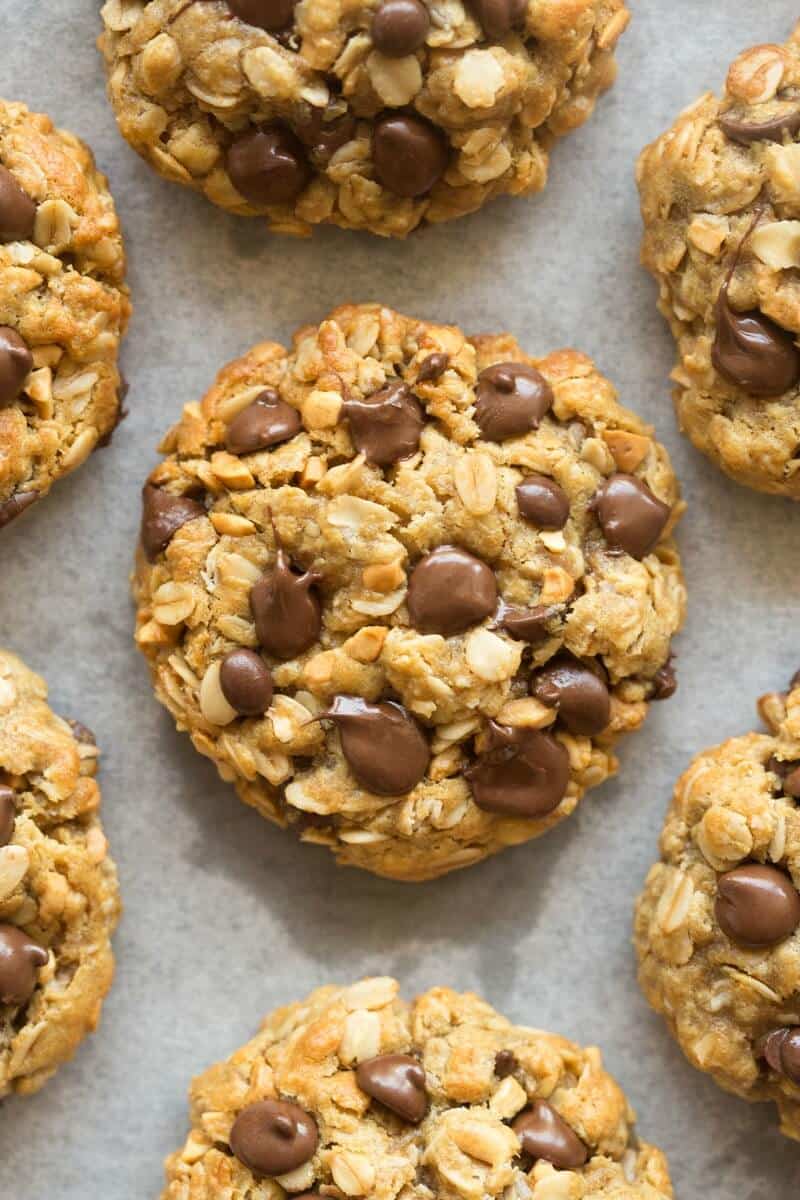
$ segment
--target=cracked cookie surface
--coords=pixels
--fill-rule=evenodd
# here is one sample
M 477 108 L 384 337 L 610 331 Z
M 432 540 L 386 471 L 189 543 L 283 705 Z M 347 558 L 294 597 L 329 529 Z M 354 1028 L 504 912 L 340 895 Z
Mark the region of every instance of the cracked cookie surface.
M 114 972 L 110 938 L 119 916 L 117 877 L 99 820 L 100 792 L 95 777 L 98 754 L 91 732 L 79 723 L 63 721 L 49 710 L 45 684 L 12 655 L 0 649 L 0 1095 L 36 1092 L 61 1064 L 69 1060 L 84 1037 L 95 1029 Z
M 163 176 L 204 193 L 212 202 L 239 214 L 264 217 L 274 231 L 303 235 L 322 222 L 401 238 L 424 222 L 440 222 L 474 211 L 495 195 L 535 193 L 545 186 L 550 148 L 556 139 L 582 124 L 614 77 L 613 49 L 629 18 L 623 0 L 299 0 L 106 0 L 101 45 L 108 68 L 110 96 L 123 137 Z
M 784 1134 L 800 1140 L 800 892 L 800 677 L 795 676 L 788 692 L 763 696 L 758 706 L 770 732 L 736 737 L 697 756 L 678 783 L 661 838 L 661 861 L 652 868 L 637 906 L 635 936 L 640 963 L 639 981 L 651 1005 L 663 1015 L 691 1064 L 711 1074 L 719 1085 L 749 1100 L 776 1102 Z
M 797 29 L 785 45 L 760 45 L 747 50 L 732 63 L 722 98 L 707 93 L 681 115 L 672 128 L 644 151 L 637 166 L 644 224 L 643 260 L 660 285 L 660 308 L 678 344 L 679 361 L 673 373 L 675 406 L 681 427 L 695 445 L 736 481 L 756 489 L 800 499 L 800 208 L 800 33 Z
M 130 305 L 124 281 L 125 257 L 118 221 L 105 177 L 96 169 L 90 150 L 74 135 L 54 128 L 48 117 L 30 112 L 23 104 L 0 101 L 0 528 L 48 492 L 56 480 L 79 467 L 96 447 L 108 441 L 119 419 L 121 380 L 117 364 L 119 345 L 129 319 Z
M 328 986 L 267 1016 L 254 1040 L 195 1080 L 190 1091 L 192 1130 L 183 1148 L 167 1161 L 168 1183 L 161 1200 L 219 1200 L 233 1194 L 249 1198 L 371 1197 L 375 1200 L 479 1200 L 512 1195 L 524 1200 L 665 1200 L 673 1195 L 662 1151 L 637 1139 L 631 1107 L 616 1082 L 604 1071 L 599 1049 L 580 1047 L 556 1035 L 512 1024 L 477 996 L 436 987 L 407 1004 L 391 978 L 371 978 L 347 987 Z
M 265 342 L 225 368 L 201 403 L 190 404 L 161 447 L 166 457 L 147 482 L 135 584 L 138 644 L 149 661 L 157 694 L 194 743 L 262 814 L 333 850 L 339 861 L 405 880 L 430 878 L 541 834 L 572 812 L 583 794 L 615 772 L 614 744 L 644 721 L 649 702 L 674 691 L 669 642 L 684 618 L 685 592 L 672 529 L 683 507 L 667 454 L 584 355 L 567 349 L 534 361 L 508 335 L 468 338 L 457 328 L 414 320 L 378 306 L 349 306 L 298 332 L 291 350 Z

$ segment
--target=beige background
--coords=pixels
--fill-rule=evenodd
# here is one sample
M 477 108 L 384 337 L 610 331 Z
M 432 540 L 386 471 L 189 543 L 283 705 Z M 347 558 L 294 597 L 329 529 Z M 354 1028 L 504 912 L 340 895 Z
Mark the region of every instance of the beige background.
M 637 265 L 639 222 L 633 178 L 634 154 L 704 89 L 718 87 L 732 57 L 749 43 L 783 39 L 798 13 L 791 0 L 746 5 L 739 0 L 633 0 L 634 21 L 621 46 L 619 84 L 588 126 L 557 149 L 549 190 L 537 201 L 500 201 L 486 212 L 397 245 L 330 230 L 305 243 L 268 238 L 258 224 L 224 216 L 198 198 L 155 178 L 121 141 L 104 98 L 101 62 L 95 50 L 99 0 L 0 0 L 3 94 L 42 109 L 89 140 L 112 182 L 128 238 L 136 316 L 124 355 L 131 412 L 112 445 L 1 536 L 0 640 L 49 678 L 54 708 L 93 727 L 102 746 L 106 826 L 120 867 L 127 912 L 117 941 L 118 977 L 98 1035 L 38 1098 L 6 1102 L 0 1114 L 0 1197 L 4 1200 L 155 1200 L 161 1188 L 161 1160 L 184 1136 L 188 1077 L 249 1037 L 263 1012 L 329 979 L 346 981 L 367 973 L 397 972 L 409 993 L 437 982 L 479 990 L 512 1018 L 600 1044 L 639 1111 L 641 1133 L 669 1151 L 678 1196 L 692 1200 L 790 1200 L 800 1187 L 800 1148 L 778 1136 L 771 1112 L 725 1096 L 686 1063 L 635 987 L 630 939 L 630 906 L 650 862 L 672 783 L 694 751 L 753 726 L 755 695 L 783 684 L 800 662 L 797 614 L 800 508 L 729 484 L 678 436 L 667 391 L 673 345 L 654 307 L 654 288 Z M 378 299 L 414 314 L 457 322 L 471 332 L 510 329 L 536 354 L 570 342 L 593 355 L 619 386 L 624 402 L 648 417 L 673 452 L 690 507 L 680 538 L 690 586 L 690 623 L 678 643 L 680 690 L 623 749 L 620 779 L 587 798 L 577 816 L 541 841 L 435 884 L 403 886 L 336 869 L 324 851 L 298 845 L 239 804 L 156 704 L 131 639 L 132 611 L 126 584 L 138 518 L 138 488 L 156 457 L 156 443 L 186 401 L 200 397 L 220 365 L 263 337 L 283 338 L 344 300 Z

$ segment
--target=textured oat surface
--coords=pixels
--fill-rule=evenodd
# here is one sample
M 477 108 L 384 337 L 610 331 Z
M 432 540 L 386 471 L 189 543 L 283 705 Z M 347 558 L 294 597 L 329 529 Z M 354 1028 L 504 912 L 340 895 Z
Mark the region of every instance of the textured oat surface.
M 31 1093 L 39 1089 L 62 1063 L 71 1058 L 82 1039 L 96 1027 L 113 972 L 110 938 L 120 913 L 116 873 L 98 817 L 101 795 L 95 779 L 98 751 L 85 727 L 72 728 L 49 709 L 45 684 L 9 652 L 0 650 L 0 785 L 13 791 L 14 825 L 10 841 L 0 847 L 0 927 L 15 926 L 46 951 L 47 960 L 37 972 L 35 987 L 26 1003 L 0 1003 L 0 1098 L 10 1092 Z
M 304 0 L 295 7 L 293 24 L 280 38 L 232 16 L 226 0 L 109 0 L 102 8 L 105 28 L 101 43 L 109 71 L 109 92 L 123 136 L 164 176 L 201 191 L 215 203 L 235 212 L 266 217 L 271 229 L 303 235 L 322 222 L 402 237 L 424 221 L 440 222 L 474 211 L 495 195 L 535 193 L 545 185 L 551 144 L 589 118 L 599 93 L 613 83 L 613 49 L 629 18 L 623 0 L 530 0 L 524 23 L 501 38 L 488 38 L 463 0 L 425 0 L 432 21 L 424 48 L 404 57 L 388 57 L 375 49 L 370 33 L 379 0 Z M 311 152 L 309 181 L 294 199 L 270 205 L 248 203 L 231 181 L 226 156 L 230 145 L 246 131 L 275 122 L 300 134 L 314 117 L 350 123 L 345 141 L 329 156 Z M 417 113 L 445 136 L 448 152 L 447 169 L 430 192 L 403 198 L 376 179 L 372 139 L 377 119 L 391 111 Z
M 438 986 L 408 1004 L 399 997 L 399 985 L 391 978 L 373 978 L 345 987 L 328 986 L 266 1017 L 257 1036 L 227 1060 L 195 1079 L 190 1090 L 192 1130 L 183 1148 L 167 1161 L 168 1185 L 161 1200 L 219 1200 L 232 1194 L 280 1200 L 288 1193 L 310 1190 L 334 1197 L 370 1196 L 377 1200 L 480 1200 L 509 1195 L 525 1200 L 661 1200 L 673 1196 L 666 1162 L 661 1151 L 637 1139 L 632 1111 L 617 1083 L 604 1071 L 600 1051 L 533 1028 L 513 1025 L 479 997 Z M 282 1179 L 258 1177 L 231 1153 L 228 1142 L 236 1116 L 250 1104 L 277 1098 L 294 1101 L 312 1115 L 320 1131 L 314 1158 Z M 371 1100 L 358 1084 L 354 1068 L 377 1055 L 412 1055 L 423 1067 L 430 1108 L 421 1123 L 414 1126 Z M 585 1144 L 588 1154 L 584 1166 L 560 1170 L 544 1160 L 526 1161 L 510 1122 L 536 1100 L 546 1100 Z M 509 1075 L 497 1067 L 496 1056 L 507 1050 L 514 1056 Z

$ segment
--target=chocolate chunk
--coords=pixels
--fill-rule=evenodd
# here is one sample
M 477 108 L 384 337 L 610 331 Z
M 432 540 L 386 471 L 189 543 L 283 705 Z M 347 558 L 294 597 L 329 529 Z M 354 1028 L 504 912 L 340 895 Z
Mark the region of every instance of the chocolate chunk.
M 793 389 L 800 381 L 800 350 L 795 343 L 795 336 L 758 310 L 740 313 L 731 308 L 728 298 L 729 280 L 721 287 L 716 306 L 717 327 L 712 349 L 712 362 L 721 375 L 733 384 L 758 397 L 772 397 L 781 395 Z
M 782 1028 L 772 1031 L 762 1042 L 760 1052 L 772 1069 L 793 1083 L 800 1085 L 800 1026 Z
M 298 1105 L 287 1101 L 269 1099 L 252 1103 L 240 1113 L 232 1127 L 229 1140 L 230 1148 L 237 1159 L 256 1174 L 264 1176 L 277 1176 L 289 1173 L 309 1161 L 316 1151 L 319 1138 L 317 1125 L 313 1117 Z
M 289 440 L 303 428 L 299 413 L 282 399 L 274 389 L 268 387 L 254 401 L 235 416 L 227 428 L 226 437 L 226 449 L 236 455 L 250 454 Z
M 420 365 L 417 377 L 417 383 L 437 382 L 450 365 L 450 355 L 443 352 L 435 352 L 426 357 Z
M 483 562 L 468 552 L 452 546 L 442 546 L 421 560 L 412 571 L 408 582 L 407 603 L 411 624 L 421 632 L 453 636 L 478 623 L 494 612 L 497 604 L 497 586 L 493 571 Z
M 553 1107 L 544 1100 L 536 1100 L 531 1107 L 519 1115 L 512 1123 L 512 1128 L 519 1138 L 523 1153 L 536 1160 L 541 1159 L 560 1169 L 580 1168 L 587 1162 L 589 1155 L 587 1148 L 574 1131 Z
M 666 663 L 658 670 L 653 678 L 653 689 L 650 697 L 651 701 L 661 701 L 671 698 L 677 690 L 677 676 L 671 655 Z
M 500 441 L 526 434 L 538 428 L 542 419 L 551 408 L 554 400 L 552 389 L 542 374 L 533 367 L 518 363 L 500 363 L 483 370 L 477 378 L 475 419 L 485 440 Z
M 610 550 L 627 553 L 640 561 L 656 546 L 671 514 L 671 508 L 655 496 L 647 485 L 634 476 L 621 472 L 610 477 L 598 490 L 592 502 Z
M 313 159 L 324 167 L 338 150 L 354 138 L 357 128 L 357 121 L 351 114 L 347 113 L 326 119 L 327 109 L 310 108 L 307 116 L 296 122 L 294 128 L 298 137 L 308 149 Z
M 416 116 L 405 114 L 388 114 L 378 119 L 374 128 L 372 152 L 376 175 L 380 184 L 395 195 L 407 198 L 417 198 L 430 191 L 446 171 L 449 154 L 448 143 L 443 134 L 428 122 Z
M 384 468 L 417 452 L 424 423 L 424 414 L 419 402 L 413 397 L 404 383 L 395 380 L 363 400 L 349 399 L 344 402 L 343 411 L 349 423 L 351 438 L 358 451 L 365 454 L 368 462 Z
M 26 492 L 19 492 L 0 504 L 0 529 L 10 523 L 36 501 L 40 495 L 36 490 Z
M 782 941 L 791 935 L 800 923 L 800 896 L 788 875 L 775 867 L 758 864 L 746 864 L 722 875 L 718 878 L 715 911 L 717 920 L 724 933 L 734 941 L 748 947 L 767 947 Z
M 416 1059 L 404 1054 L 386 1054 L 365 1061 L 359 1064 L 356 1070 L 356 1080 L 360 1088 L 368 1095 L 408 1122 L 415 1124 L 421 1122 L 427 1113 L 429 1104 L 426 1089 L 426 1078 L 424 1069 Z
M 36 971 L 48 962 L 48 952 L 42 947 L 32 940 L 20 929 L 14 925 L 2 923 L 0 927 L 0 1003 L 19 1006 L 27 1003 L 35 990 L 37 979 Z
M 800 799 L 800 763 L 789 764 L 792 768 L 788 772 L 783 779 L 782 788 L 783 794 L 794 799 Z
M 530 607 L 510 606 L 503 604 L 497 622 L 498 627 L 502 628 L 515 639 L 535 644 L 545 641 L 551 634 L 548 628 L 548 622 L 558 615 L 561 610 L 558 606 L 548 606 L 542 605 Z
M 510 1050 L 505 1049 L 498 1052 L 495 1057 L 494 1066 L 495 1074 L 501 1079 L 505 1078 L 512 1074 L 517 1069 L 518 1063 L 516 1057 Z
M 800 129 L 800 109 L 790 109 L 764 122 L 750 122 L 732 116 L 728 113 L 722 114 L 719 119 L 720 126 L 727 137 L 736 142 L 746 145 L 762 140 L 781 143 L 786 135 L 793 138 Z
M 11 842 L 14 832 L 16 813 L 16 797 L 13 789 L 4 785 L 0 785 L 0 847 L 6 846 Z
M 413 717 L 401 706 L 393 702 L 370 703 L 358 697 L 342 695 L 335 698 L 333 705 L 321 718 L 334 721 L 339 729 L 343 753 L 354 776 L 367 790 L 379 795 L 396 796 L 407 794 L 424 778 L 430 759 L 430 751 L 426 737 Z
M 227 169 L 234 187 L 251 204 L 257 207 L 290 204 L 299 196 L 311 178 L 311 173 L 302 144 L 288 128 L 276 125 L 266 125 L 238 137 L 228 150 Z
M 551 661 L 532 677 L 530 693 L 548 707 L 557 709 L 560 718 L 571 732 L 579 735 L 592 736 L 599 734 L 608 726 L 611 714 L 610 694 L 605 682 L 594 672 L 571 656 L 563 655 Z
M 293 22 L 294 12 L 298 0 L 228 0 L 228 4 L 234 15 L 248 24 L 261 28 L 270 32 L 281 32 Z
M 517 504 L 521 516 L 544 530 L 562 530 L 568 519 L 570 514 L 569 498 L 562 488 L 553 480 L 546 476 L 534 473 L 526 477 L 516 489 Z
M 250 602 L 260 646 L 279 659 L 295 658 L 311 647 L 318 639 L 322 625 L 322 609 L 316 586 L 321 580 L 321 575 L 314 571 L 296 573 L 283 549 L 278 549 L 275 566 L 256 583 L 250 592 Z
M 396 58 L 413 54 L 424 45 L 430 29 L 430 16 L 426 7 L 420 0 L 385 0 L 379 6 L 372 21 L 371 32 L 373 43 L 378 51 L 388 57 Z
M 36 214 L 36 205 L 32 199 L 17 181 L 13 174 L 4 166 L 0 165 L 0 242 L 6 242 L 30 240 L 33 231 Z
M 550 734 L 530 729 L 504 727 L 490 720 L 487 748 L 465 772 L 475 803 L 484 810 L 512 816 L 534 818 L 543 816 L 556 809 L 564 796 L 569 782 L 569 756 L 564 746 Z
M 516 26 L 522 23 L 527 12 L 528 0 L 467 0 L 467 5 L 488 38 L 503 39 Z
M 143 490 L 143 509 L 140 535 L 142 545 L 147 559 L 152 562 L 165 549 L 179 528 L 191 521 L 207 514 L 203 505 L 187 496 L 176 496 L 160 488 L 147 484 Z
M 261 716 L 270 708 L 274 690 L 271 672 L 258 654 L 251 650 L 243 648 L 238 648 L 228 653 L 222 661 L 219 679 L 222 692 L 226 700 L 239 714 L 249 716 Z
M 7 326 L 0 326 L 0 405 L 10 404 L 17 399 L 33 366 L 33 357 L 27 344 L 14 328 Z

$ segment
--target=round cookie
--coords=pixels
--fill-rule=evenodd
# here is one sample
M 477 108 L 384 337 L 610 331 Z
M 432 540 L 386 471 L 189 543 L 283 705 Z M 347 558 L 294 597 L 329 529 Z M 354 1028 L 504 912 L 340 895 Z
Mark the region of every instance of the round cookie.
M 310 841 L 330 846 L 340 861 L 403 880 L 428 879 L 540 834 L 572 812 L 583 793 L 615 772 L 614 743 L 643 722 L 650 700 L 671 695 L 670 639 L 682 622 L 686 594 L 671 531 L 683 508 L 667 454 L 584 355 L 565 350 L 534 361 L 507 335 L 469 339 L 456 328 L 418 321 L 377 306 L 350 306 L 297 333 L 291 350 L 265 342 L 225 368 L 201 404 L 190 404 L 162 445 L 166 457 L 147 482 L 135 584 L 138 643 L 150 664 L 158 697 L 245 801 Z
M 672 128 L 644 151 L 637 166 L 645 231 L 642 259 L 660 284 L 660 306 L 677 341 L 679 361 L 673 373 L 675 403 L 680 424 L 695 445 L 735 480 L 757 490 L 800 498 L 800 222 L 800 26 L 785 45 L 759 45 L 745 52 L 732 64 L 721 100 L 708 93 L 683 113 Z
M 600 1052 L 535 1029 L 513 1025 L 477 996 L 435 987 L 408 1004 L 399 997 L 397 982 L 386 977 L 365 979 L 349 987 L 327 986 L 267 1017 L 254 1040 L 194 1080 L 190 1093 L 192 1130 L 183 1148 L 167 1160 L 168 1183 L 161 1200 L 181 1200 L 188 1195 L 220 1200 L 231 1195 L 309 1198 L 327 1195 L 389 1200 L 410 1196 L 425 1200 L 471 1200 L 519 1196 L 540 1200 L 580 1197 L 584 1200 L 665 1200 L 673 1195 L 664 1154 L 636 1137 L 633 1113 L 617 1083 L 604 1071 Z
M 118 221 L 105 177 L 96 169 L 90 150 L 74 135 L 54 128 L 48 117 L 30 112 L 23 104 L 0 101 L 0 529 L 49 491 L 54 481 L 81 465 L 96 447 L 107 443 L 119 419 L 122 382 L 117 363 L 118 348 L 131 313 L 125 279 L 125 257 Z
M 775 1101 L 784 1134 L 800 1140 L 800 809 L 800 672 L 786 693 L 767 694 L 758 705 L 770 733 L 739 736 L 698 755 L 678 783 L 661 838 L 661 861 L 651 869 L 636 911 L 635 940 L 640 963 L 639 979 L 650 1005 L 663 1014 L 691 1064 L 711 1074 L 722 1087 L 752 1101 Z
M 305 235 L 321 222 L 402 238 L 422 223 L 448 220 L 476 210 L 495 195 L 536 193 L 545 185 L 551 144 L 587 119 L 599 94 L 614 80 L 613 48 L 629 19 L 624 0 L 391 0 L 327 0 L 204 0 L 108 0 L 102 11 L 106 30 L 99 41 L 108 67 L 110 97 L 123 136 L 163 176 L 202 192 L 214 203 L 239 214 L 264 217 L 273 231 Z
M 69 1060 L 84 1037 L 96 1028 L 103 1000 L 112 982 L 113 962 L 110 941 L 120 910 L 116 873 L 98 817 L 100 791 L 94 778 L 99 753 L 90 732 L 81 723 L 61 720 L 48 708 L 46 684 L 12 655 L 0 649 L 0 1098 L 12 1092 L 27 1094 L 37 1091 L 61 1064 Z

